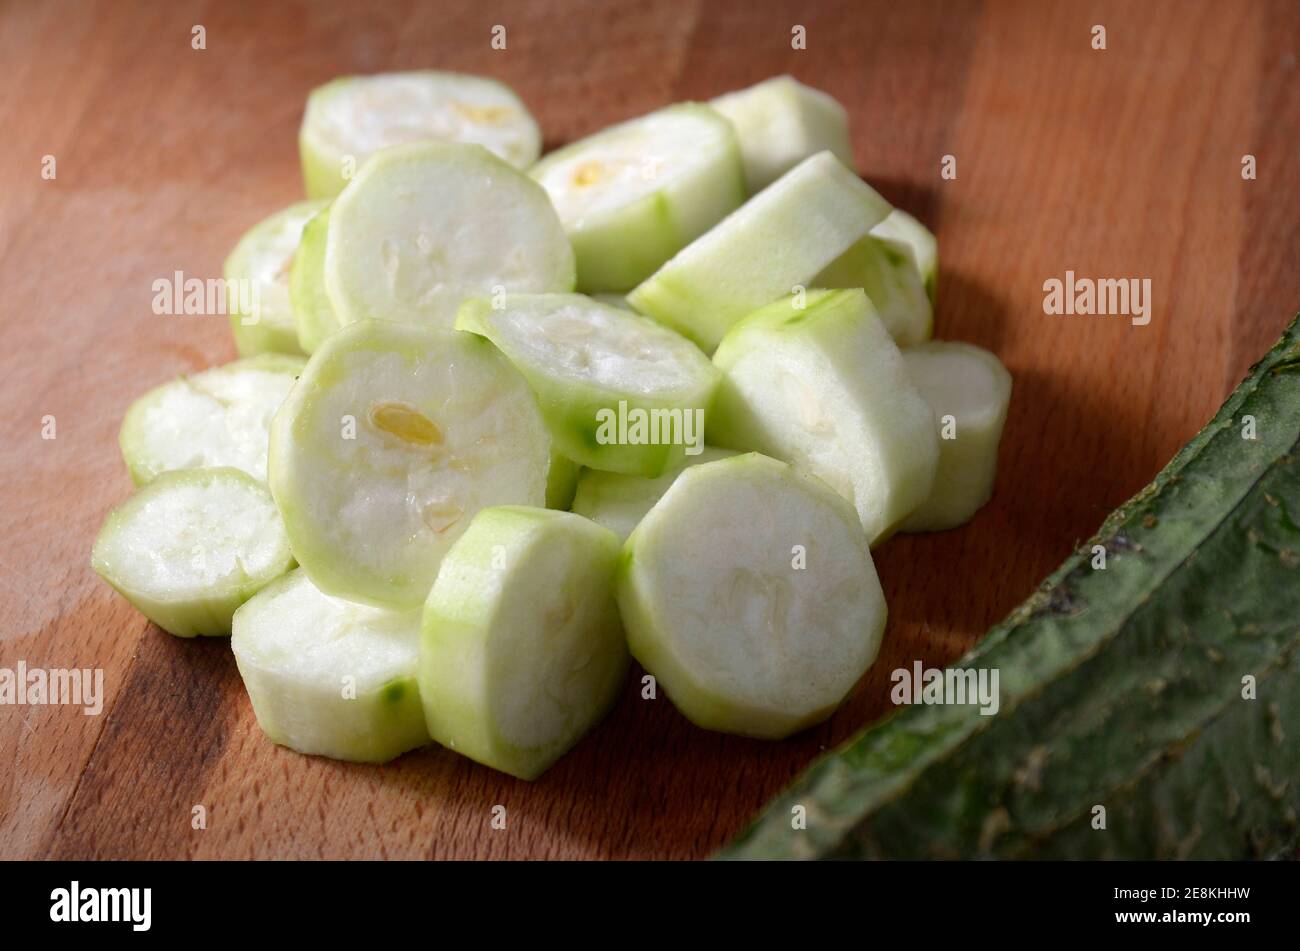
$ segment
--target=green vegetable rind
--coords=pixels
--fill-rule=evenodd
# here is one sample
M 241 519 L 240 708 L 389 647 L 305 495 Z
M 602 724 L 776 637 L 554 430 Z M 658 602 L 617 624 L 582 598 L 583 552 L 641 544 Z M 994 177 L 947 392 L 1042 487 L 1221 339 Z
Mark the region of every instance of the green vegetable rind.
M 931 339 L 933 330 L 933 311 L 921 274 L 918 269 L 910 247 L 902 242 L 869 234 L 841 255 L 813 279 L 812 286 L 820 288 L 863 288 L 891 336 L 900 347 L 912 347 L 920 345 Z
M 916 266 L 923 280 L 931 305 L 935 304 L 937 296 L 938 260 L 938 244 L 935 235 L 916 218 L 901 209 L 894 208 L 887 217 L 872 228 L 871 233 L 874 237 L 900 242 L 908 246 Z
M 252 281 L 258 288 L 257 315 L 245 312 L 240 294 L 234 294 L 236 303 L 230 314 L 232 333 L 240 356 L 248 356 L 268 352 L 302 355 L 289 294 L 289 277 L 281 271 L 269 276 L 258 267 L 274 254 L 277 258 L 287 248 L 291 258 L 297 254 L 291 247 L 300 243 L 303 225 L 322 210 L 324 202 L 302 201 L 284 208 L 257 223 L 242 236 L 223 264 L 223 276 L 232 288 L 240 281 Z
M 818 762 L 723 854 L 723 858 L 1031 857 L 1036 858 L 1242 858 L 1272 856 L 1296 842 L 1300 800 L 1294 735 L 1300 728 L 1300 666 L 1295 659 L 1300 640 L 1300 322 L 1295 321 L 1214 418 L 1145 489 L 1111 515 L 1090 540 L 956 666 L 1000 670 L 1001 711 L 982 717 L 976 706 L 911 706 L 862 733 L 845 747 Z M 791 830 L 791 806 L 807 807 L 807 830 Z M 1257 700 L 1242 699 L 1244 675 L 1256 677 Z M 1093 569 L 1093 544 L 1106 546 L 1106 569 Z M 1094 807 L 1106 806 L 1106 830 L 1093 829 Z M 1256 439 L 1243 439 L 1243 416 L 1255 418 Z
M 552 452 L 547 477 L 545 497 L 545 508 L 564 511 L 570 510 L 574 500 L 582 468 L 579 464 L 556 452 Z
M 290 272 L 290 292 L 299 346 L 304 353 L 311 354 L 329 334 L 339 329 L 340 323 L 329 302 L 324 285 L 324 265 L 330 210 L 328 205 L 304 226 L 303 235 Z

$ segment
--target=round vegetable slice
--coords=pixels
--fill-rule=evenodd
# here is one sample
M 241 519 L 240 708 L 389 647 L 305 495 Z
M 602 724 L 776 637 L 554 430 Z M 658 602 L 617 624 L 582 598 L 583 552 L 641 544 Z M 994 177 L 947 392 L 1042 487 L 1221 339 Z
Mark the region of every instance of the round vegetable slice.
M 935 236 L 916 218 L 900 209 L 894 208 L 887 217 L 872 229 L 873 235 L 901 242 L 909 246 L 915 263 L 920 273 L 932 306 L 937 297 L 938 255 L 938 245 Z
M 290 293 L 298 342 L 301 350 L 308 354 L 314 351 L 329 334 L 339 329 L 340 323 L 333 311 L 325 291 L 324 272 L 326 242 L 328 235 L 329 210 L 327 206 L 305 224 L 298 249 L 291 267 L 290 280 Z
M 932 305 L 908 244 L 891 239 L 877 237 L 873 234 L 856 243 L 814 279 L 813 285 L 820 288 L 863 288 L 888 331 L 901 348 L 922 344 L 931 337 L 933 325 Z
M 880 543 L 901 520 L 929 496 L 939 452 L 933 413 L 908 376 L 901 354 L 861 289 L 809 292 L 801 309 L 796 295 L 763 308 L 736 325 L 718 349 L 714 361 L 724 374 L 709 422 L 709 442 L 732 448 L 755 450 L 792 462 L 822 479 L 856 507 L 871 544 Z
M 332 203 L 327 220 L 322 279 L 331 310 L 340 325 L 371 318 L 451 326 L 457 307 L 466 298 L 508 292 L 530 293 L 571 291 L 574 283 L 573 251 L 546 193 L 537 183 L 479 146 L 426 143 L 389 148 L 371 156 L 346 191 Z
M 886 619 L 886 606 L 866 540 L 852 508 L 826 486 L 786 464 L 754 453 L 689 468 L 642 520 L 625 545 L 618 576 L 618 599 L 632 654 L 657 679 L 680 712 L 703 728 L 763 738 L 780 738 L 827 718 L 876 658 Z
M 248 313 L 240 309 L 230 315 L 231 325 L 237 348 L 242 356 L 270 352 L 301 354 L 289 288 L 291 269 L 306 223 L 324 208 L 325 202 L 307 201 L 289 206 L 258 223 L 241 238 L 224 263 L 224 277 L 228 282 L 247 281 L 255 288 L 256 313 Z
M 731 125 L 708 106 L 685 102 L 612 127 L 551 153 L 530 170 L 530 174 L 546 188 L 570 237 L 576 255 L 578 289 L 588 292 L 627 291 L 650 275 L 676 252 L 736 208 L 745 197 L 739 148 Z
M 153 389 L 135 401 L 127 411 L 119 435 L 120 448 L 135 485 L 143 485 L 165 470 L 233 466 L 260 480 L 266 480 L 268 435 L 271 420 L 305 366 L 304 358 L 278 354 L 263 354 L 176 379 Z
M 381 607 L 411 607 L 426 598 L 443 555 L 481 507 L 502 503 L 544 504 L 551 444 L 535 400 L 523 379 L 490 343 L 474 335 L 383 321 L 366 321 L 347 326 L 329 337 L 310 358 L 299 382 L 273 421 L 270 439 L 270 485 L 285 520 L 295 555 L 314 583 L 328 594 Z
M 627 538 L 647 513 L 687 467 L 730 457 L 736 453 L 732 450 L 706 446 L 698 455 L 685 457 L 683 463 L 654 478 L 585 469 L 580 473 L 571 509 L 574 513 L 584 516 L 609 529 L 623 539 Z
M 524 375 L 536 394 L 558 451 L 583 466 L 655 477 L 689 451 L 703 446 L 704 416 L 720 374 L 694 344 L 646 317 L 577 295 L 507 295 L 495 301 L 473 300 L 463 305 L 455 326 L 490 338 Z
M 810 155 L 829 150 L 850 169 L 855 165 L 848 130 L 848 116 L 844 108 L 829 94 L 800 83 L 790 75 L 772 77 L 753 86 L 717 97 L 709 104 L 731 122 L 736 131 L 744 161 L 747 188 L 751 194 L 759 191 Z
M 92 547 L 92 568 L 158 626 L 175 636 L 228 635 L 233 613 L 244 601 L 292 567 L 293 561 L 285 529 L 267 487 L 235 468 L 207 468 L 165 472 L 111 512 Z
M 485 77 L 434 71 L 419 71 L 338 78 L 310 92 L 298 140 L 307 195 L 314 198 L 332 198 L 346 186 L 349 173 L 356 170 L 369 156 L 386 147 L 425 140 L 479 144 L 517 168 L 528 168 L 539 155 L 541 139 L 537 124 L 519 97 L 507 85 Z
M 448 554 L 425 606 L 419 668 L 420 687 L 429 731 L 438 742 L 481 763 L 523 779 L 535 779 L 603 718 L 625 682 L 629 661 L 614 593 L 614 574 L 619 554 L 619 541 L 611 532 L 573 514 L 505 505 L 483 510 Z
M 399 612 L 368 607 L 325 595 L 300 568 L 267 586 L 234 614 L 231 646 L 261 730 L 276 743 L 300 752 L 351 761 L 381 763 L 429 742 L 418 690 L 417 673 L 421 613 L 418 608 Z
M 890 211 L 890 205 L 829 152 L 822 152 L 802 162 L 685 248 L 627 296 L 631 306 L 688 336 L 710 354 L 729 328 L 743 316 L 810 283 L 828 265 L 869 232 Z
M 937 421 L 940 449 L 935 481 L 929 497 L 898 526 L 903 531 L 937 531 L 953 528 L 969 520 L 991 497 L 996 473 L 998 447 L 1008 410 L 1012 384 L 1010 375 L 995 355 L 971 344 L 935 341 L 902 353 L 910 377 L 932 408 Z

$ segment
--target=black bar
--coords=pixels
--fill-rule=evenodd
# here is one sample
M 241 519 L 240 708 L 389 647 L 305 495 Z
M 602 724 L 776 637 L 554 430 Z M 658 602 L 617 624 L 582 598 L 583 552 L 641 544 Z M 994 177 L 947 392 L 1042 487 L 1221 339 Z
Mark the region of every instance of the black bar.
M 422 937 L 431 942 L 480 933 L 487 939 L 510 927 L 536 927 L 535 939 L 575 937 L 572 927 L 623 918 L 623 934 L 698 936 L 700 932 L 667 930 L 697 922 L 707 930 L 719 927 L 730 937 L 793 925 L 800 930 L 847 927 L 866 942 L 896 926 L 927 938 L 1006 934 L 1028 927 L 1041 936 L 1139 935 L 1144 938 L 1201 934 L 1218 941 L 1293 926 L 1298 867 L 1293 863 L 756 863 L 371 863 L 367 862 L 181 863 L 0 863 L 0 901 L 8 936 L 31 934 L 89 937 L 246 938 L 269 934 L 337 941 L 353 935 L 373 945 Z M 119 905 L 117 922 L 51 920 L 69 910 L 75 881 L 81 910 Z M 148 889 L 148 929 L 144 930 L 144 892 L 102 894 L 101 889 Z

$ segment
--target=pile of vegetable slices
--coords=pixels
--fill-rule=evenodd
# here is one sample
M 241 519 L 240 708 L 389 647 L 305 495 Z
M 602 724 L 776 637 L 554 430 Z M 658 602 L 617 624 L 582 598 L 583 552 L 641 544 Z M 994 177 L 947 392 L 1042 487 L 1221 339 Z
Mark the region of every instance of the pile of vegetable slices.
M 539 127 L 515 93 L 489 78 L 418 72 L 337 79 L 310 94 L 299 140 L 308 198 L 265 219 L 242 238 L 226 262 L 226 280 L 253 284 L 255 306 L 230 316 L 240 360 L 158 386 L 129 408 L 120 447 L 138 492 L 111 513 L 93 548 L 93 568 L 155 623 L 176 636 L 228 635 L 260 726 L 273 741 L 304 753 L 380 763 L 433 741 L 516 777 L 536 778 L 598 723 L 623 690 L 634 657 L 685 716 L 704 728 L 777 739 L 828 717 L 876 658 L 887 616 L 870 549 L 896 531 L 939 531 L 965 523 L 989 498 L 1012 383 L 996 357 L 971 345 L 931 341 L 938 244 L 920 222 L 891 206 L 853 172 L 846 111 L 828 95 L 781 76 L 706 103 L 677 104 L 605 130 L 539 159 Z

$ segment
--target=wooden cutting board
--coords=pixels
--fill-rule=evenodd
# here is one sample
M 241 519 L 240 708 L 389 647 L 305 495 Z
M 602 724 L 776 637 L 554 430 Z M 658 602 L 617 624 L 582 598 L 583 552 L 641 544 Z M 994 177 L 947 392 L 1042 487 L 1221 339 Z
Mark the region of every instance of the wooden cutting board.
M 66 707 L 0 706 L 0 857 L 266 857 L 683 858 L 707 856 L 816 756 L 888 711 L 889 672 L 900 665 L 951 663 L 1195 433 L 1300 305 L 1298 5 L 1289 2 L 1047 3 L 461 2 L 350 3 L 0 3 L 3 145 L 0 155 L 0 341 L 4 492 L 0 507 L 0 667 L 102 667 L 106 687 L 101 716 Z M 301 194 L 295 138 L 306 91 L 337 74 L 429 67 L 489 74 L 513 84 L 538 116 L 550 147 L 675 100 L 705 98 L 785 71 L 831 92 L 850 109 L 858 169 L 880 192 L 936 229 L 942 251 L 937 333 L 995 350 L 1016 378 L 995 499 L 961 531 L 893 539 L 876 554 L 892 614 L 882 655 L 853 698 L 828 723 L 782 743 L 760 743 L 694 729 L 665 700 L 643 701 L 632 684 L 609 720 L 535 784 L 522 783 L 433 748 L 376 769 L 303 757 L 271 745 L 259 732 L 226 641 L 182 642 L 153 627 L 89 571 L 89 548 L 105 512 L 132 491 L 114 439 L 125 407 L 147 387 L 234 357 L 224 318 L 154 316 L 151 282 L 174 273 L 211 278 L 243 229 Z M 1069 270 L 1081 277 L 1151 279 L 1152 320 L 1044 314 L 1043 282 Z M 489 46 L 495 24 L 507 27 L 505 51 Z M 493 806 L 506 806 L 506 829 L 492 829 Z M 1255 155 L 1257 178 L 1243 179 L 1243 155 Z M 42 179 L 43 156 L 55 156 L 56 179 Z M 1106 50 L 1093 49 L 1094 25 L 1106 27 Z M 193 26 L 204 26 L 206 50 L 192 49 Z M 943 156 L 955 158 L 956 178 L 941 178 Z M 794 27 L 804 27 L 807 49 L 792 49 Z

